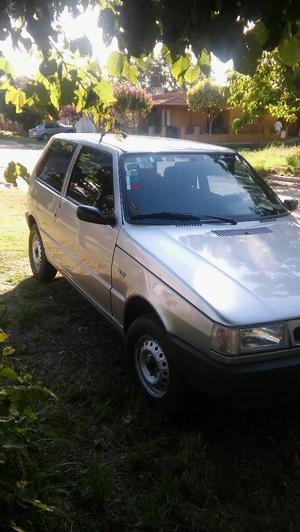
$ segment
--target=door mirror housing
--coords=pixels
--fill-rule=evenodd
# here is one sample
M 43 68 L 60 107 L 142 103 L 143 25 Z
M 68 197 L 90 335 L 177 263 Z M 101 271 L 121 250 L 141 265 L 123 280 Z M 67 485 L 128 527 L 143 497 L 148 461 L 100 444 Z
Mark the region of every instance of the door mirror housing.
M 296 210 L 298 207 L 298 200 L 294 199 L 285 199 L 283 203 L 286 208 L 291 212 Z
M 99 209 L 95 207 L 83 205 L 78 205 L 76 213 L 78 218 L 83 221 L 91 223 L 99 224 L 104 225 L 109 225 L 113 226 L 116 222 L 115 216 L 103 216 Z

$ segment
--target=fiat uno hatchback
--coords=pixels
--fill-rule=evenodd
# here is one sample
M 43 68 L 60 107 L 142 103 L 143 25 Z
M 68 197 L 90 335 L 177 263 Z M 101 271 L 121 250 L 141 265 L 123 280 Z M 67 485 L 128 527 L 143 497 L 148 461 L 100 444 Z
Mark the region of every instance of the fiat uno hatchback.
M 282 202 L 263 180 L 240 155 L 230 149 L 181 140 L 108 134 L 102 140 L 98 134 L 64 134 L 54 136 L 47 145 L 33 172 L 28 195 L 29 257 L 33 274 L 41 281 L 51 280 L 58 271 L 125 335 L 126 354 L 144 393 L 152 402 L 170 410 L 176 408 L 187 386 L 197 388 L 216 397 L 249 401 L 297 390 L 300 382 L 300 225 L 289 212 L 297 207 L 295 200 Z

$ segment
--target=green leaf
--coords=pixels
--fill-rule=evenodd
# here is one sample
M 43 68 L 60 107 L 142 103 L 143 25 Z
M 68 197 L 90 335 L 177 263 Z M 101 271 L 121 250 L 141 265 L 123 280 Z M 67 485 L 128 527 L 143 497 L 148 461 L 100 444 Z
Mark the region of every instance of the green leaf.
M 66 79 L 68 78 L 63 78 L 60 84 L 60 106 L 67 105 L 71 103 L 72 103 L 74 96 L 74 91 L 76 87 L 76 83 L 72 80 Z
M 35 97 L 42 106 L 46 106 L 48 104 L 49 100 L 49 92 L 47 88 L 44 84 L 45 83 L 38 82 L 34 88 L 34 95 Z M 44 82 L 48 81 L 45 78 Z M 52 84 L 51 87 L 53 86 Z
M 198 59 L 198 64 L 201 65 L 205 65 L 210 66 L 211 62 L 211 60 L 209 52 L 205 49 L 203 49 Z
M 39 67 L 39 70 L 42 75 L 46 77 L 48 77 L 54 75 L 57 71 L 57 62 L 53 59 L 51 60 L 46 60 L 41 63 Z
M 131 82 L 129 83 L 135 84 L 137 81 L 137 70 L 128 63 L 127 59 L 126 59 L 123 67 L 122 74 Z
M 15 348 L 12 346 L 8 346 L 3 348 L 3 355 L 7 357 L 8 356 L 10 356 L 14 354 L 15 352 Z
M 73 53 L 77 52 L 82 56 L 92 55 L 92 46 L 89 40 L 86 36 L 83 36 L 83 37 L 75 39 L 74 40 L 70 42 L 70 48 Z
M 8 335 L 2 331 L 0 328 L 0 343 L 3 343 L 7 341 L 8 339 Z
M 178 60 L 174 63 L 171 69 L 171 72 L 173 76 L 178 80 L 179 76 L 183 73 L 189 68 L 190 64 L 190 58 L 187 56 L 180 56 Z
M 13 369 L 9 368 L 2 368 L 4 369 L 0 370 L 0 376 L 10 380 L 10 381 L 14 382 L 18 382 L 19 380 L 19 378 L 17 374 Z
M 269 31 L 261 20 L 259 20 L 255 25 L 251 32 L 257 42 L 262 46 L 263 46 L 267 39 L 269 35 Z
M 79 112 L 84 108 L 86 101 L 86 92 L 81 86 L 76 90 L 75 89 L 74 94 L 77 98 L 77 102 L 75 106 L 77 112 Z
M 113 86 L 111 82 L 105 79 L 102 79 L 98 84 L 93 87 L 93 89 L 94 93 L 98 96 L 101 102 L 102 103 L 106 106 L 110 104 L 114 101 L 113 90 Z
M 0 88 L 1 90 L 5 90 L 9 89 L 11 85 L 9 81 L 7 80 L 4 81 L 0 83 Z
M 8 105 L 10 103 L 16 106 L 16 113 L 20 113 L 26 101 L 26 97 L 25 93 L 21 90 L 11 86 L 9 90 L 6 92 L 5 97 L 5 101 Z
M 184 76 L 185 80 L 189 83 L 193 83 L 197 78 L 201 76 L 201 71 L 198 65 L 194 65 L 190 67 L 189 67 Z
M 109 56 L 106 63 L 106 67 L 109 73 L 110 74 L 115 77 L 120 76 L 122 72 L 124 64 L 125 58 L 126 60 L 125 56 L 120 53 L 121 52 L 113 51 Z
M 280 58 L 284 63 L 290 66 L 294 66 L 300 59 L 300 43 L 296 36 L 291 37 L 286 37 L 279 42 L 278 50 Z
M 0 71 L 3 71 L 4 73 L 13 77 L 14 75 L 13 70 L 10 64 L 5 57 L 1 56 L 0 57 Z
M 164 43 L 161 48 L 161 55 L 164 57 L 168 52 L 168 48 Z

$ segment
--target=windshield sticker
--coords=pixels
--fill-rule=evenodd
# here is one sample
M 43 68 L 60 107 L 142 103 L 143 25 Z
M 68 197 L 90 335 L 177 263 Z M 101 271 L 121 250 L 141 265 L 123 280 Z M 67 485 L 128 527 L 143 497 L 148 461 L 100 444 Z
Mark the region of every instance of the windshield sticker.
M 142 184 L 139 176 L 137 175 L 132 175 L 131 173 L 130 178 L 130 184 L 131 190 L 138 190 L 142 189 Z

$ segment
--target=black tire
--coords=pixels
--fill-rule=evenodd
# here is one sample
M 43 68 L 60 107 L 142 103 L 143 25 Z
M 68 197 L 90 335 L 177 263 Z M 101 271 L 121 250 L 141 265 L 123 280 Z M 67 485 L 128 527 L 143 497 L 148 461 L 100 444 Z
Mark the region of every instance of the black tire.
M 42 140 L 47 141 L 48 141 L 49 137 L 49 135 L 47 134 L 43 134 L 42 136 Z
M 171 415 L 179 411 L 183 401 L 184 389 L 181 373 L 178 366 L 177 359 L 167 335 L 159 321 L 154 315 L 148 314 L 135 320 L 130 327 L 126 336 L 125 343 L 125 351 L 130 370 L 142 391 L 150 403 L 167 414 Z
M 43 282 L 52 280 L 56 276 L 57 271 L 49 262 L 46 256 L 42 240 L 38 229 L 36 224 L 33 224 L 30 229 L 29 240 L 29 258 L 31 269 L 33 274 L 38 280 Z

